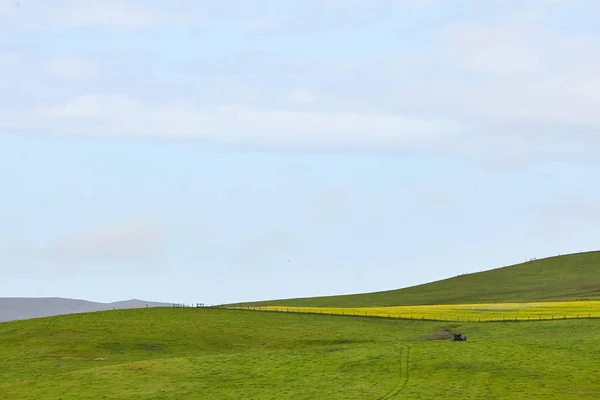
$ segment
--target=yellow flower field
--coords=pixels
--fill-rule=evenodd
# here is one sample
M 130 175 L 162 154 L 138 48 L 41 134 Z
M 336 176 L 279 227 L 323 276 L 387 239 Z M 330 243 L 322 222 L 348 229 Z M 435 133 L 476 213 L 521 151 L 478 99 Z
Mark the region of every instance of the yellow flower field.
M 247 309 L 266 311 L 312 313 L 336 315 L 350 315 L 395 318 L 469 322 L 480 321 L 527 320 L 537 320 L 585 318 L 600 318 L 600 301 L 572 301 L 568 302 L 503 303 L 438 305 L 345 308 L 297 307 L 272 306 L 258 307 L 230 307 L 228 308 Z

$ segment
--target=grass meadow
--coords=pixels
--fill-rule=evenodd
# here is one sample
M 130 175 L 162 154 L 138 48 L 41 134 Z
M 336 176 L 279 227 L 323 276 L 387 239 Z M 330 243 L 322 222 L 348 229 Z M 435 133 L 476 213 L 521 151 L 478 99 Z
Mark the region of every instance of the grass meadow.
M 113 311 L 27 320 L 0 324 L 0 399 L 14 400 L 101 399 L 366 399 L 433 399 L 440 398 L 481 399 L 597 399 L 600 382 L 600 319 L 520 322 L 461 323 L 287 313 L 250 312 L 242 310 L 169 308 Z M 453 342 L 448 339 L 453 332 L 467 334 L 468 342 Z

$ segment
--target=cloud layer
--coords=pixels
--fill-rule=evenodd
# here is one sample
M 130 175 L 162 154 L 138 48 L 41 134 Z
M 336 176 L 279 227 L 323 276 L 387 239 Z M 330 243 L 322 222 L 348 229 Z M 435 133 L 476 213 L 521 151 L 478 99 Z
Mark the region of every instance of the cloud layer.
M 116 137 L 151 136 L 177 139 L 198 138 L 225 144 L 307 149 L 403 149 L 521 160 L 538 157 L 588 159 L 600 149 L 600 115 L 596 110 L 600 100 L 600 32 L 586 15 L 599 8 L 592 2 L 533 1 L 477 4 L 467 1 L 456 1 L 453 8 L 441 2 L 339 1 L 275 2 L 264 0 L 250 7 L 215 1 L 191 2 L 103 2 L 93 6 L 83 1 L 62 1 L 52 5 L 2 2 L 0 15 L 14 41 L 0 41 L 0 87 L 3 91 L 0 129 L 10 132 L 43 132 L 49 134 Z M 54 45 L 58 40 L 63 44 L 60 51 Z

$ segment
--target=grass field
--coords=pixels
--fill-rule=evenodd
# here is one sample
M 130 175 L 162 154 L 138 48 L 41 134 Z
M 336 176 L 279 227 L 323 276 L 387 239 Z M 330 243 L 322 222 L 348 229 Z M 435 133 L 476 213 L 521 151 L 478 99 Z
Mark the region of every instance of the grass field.
M 115 311 L 38 319 L 0 324 L 0 399 L 15 400 L 24 399 L 266 399 L 489 399 L 597 399 L 600 382 L 600 320 L 570 320 L 498 323 L 452 323 L 302 314 L 250 312 L 219 309 L 184 309 L 171 308 Z M 447 341 L 449 332 L 460 331 L 468 335 L 468 342 Z
M 247 303 L 243 305 L 325 307 L 378 307 L 404 305 L 420 305 L 511 302 L 517 303 L 530 302 L 583 300 L 600 300 L 600 251 L 596 251 L 546 258 L 483 272 L 464 275 L 431 283 L 402 289 L 361 294 L 266 301 Z M 401 266 L 406 269 L 411 266 Z
M 600 317 L 600 252 L 551 258 L 394 291 L 355 295 L 264 302 L 262 309 L 297 312 L 257 312 L 219 308 L 168 308 L 113 311 L 0 323 L 0 400 L 142 399 L 236 399 L 359 399 L 363 400 L 416 399 L 597 399 L 600 386 L 600 319 L 580 317 Z M 467 334 L 468 342 L 451 342 L 452 332 Z M 346 314 L 376 316 L 397 318 L 362 318 Z M 314 311 L 343 315 L 315 315 Z M 480 322 L 497 318 L 503 322 Z
M 481 322 L 514 320 L 519 321 L 585 318 L 600 318 L 600 301 L 575 301 L 571 302 L 504 303 L 456 304 L 406 306 L 347 308 L 323 307 L 289 307 L 283 306 L 243 307 L 239 308 L 252 310 L 339 315 L 346 315 L 429 320 L 444 321 Z

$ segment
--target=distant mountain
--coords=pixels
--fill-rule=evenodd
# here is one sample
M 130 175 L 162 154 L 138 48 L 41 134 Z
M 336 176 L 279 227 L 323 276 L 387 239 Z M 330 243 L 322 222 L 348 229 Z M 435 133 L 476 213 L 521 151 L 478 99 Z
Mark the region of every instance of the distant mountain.
M 59 298 L 0 298 L 0 322 L 58 315 L 89 312 L 102 311 L 116 309 L 124 309 L 154 307 L 172 307 L 171 303 L 150 302 L 137 299 L 108 303 L 91 302 L 86 300 Z

